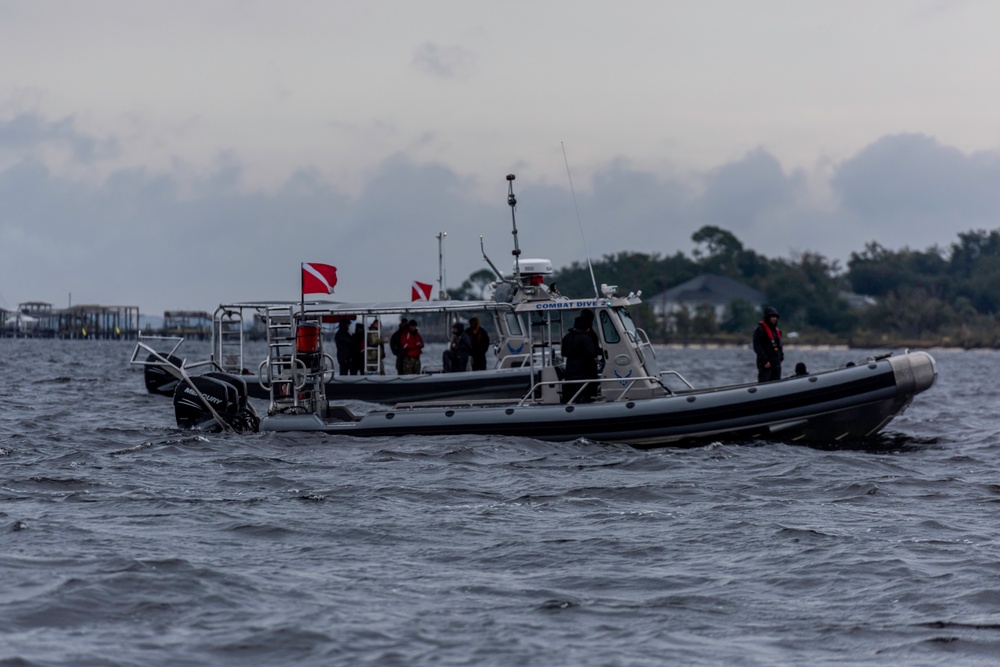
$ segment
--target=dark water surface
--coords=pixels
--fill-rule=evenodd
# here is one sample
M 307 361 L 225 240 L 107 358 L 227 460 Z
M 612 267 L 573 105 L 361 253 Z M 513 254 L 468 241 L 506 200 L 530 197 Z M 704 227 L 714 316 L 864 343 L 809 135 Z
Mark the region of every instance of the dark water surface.
M 940 378 L 881 438 L 865 447 L 818 448 L 756 441 L 646 451 L 597 443 L 548 444 L 527 439 L 457 437 L 367 440 L 296 434 L 202 435 L 176 430 L 168 399 L 144 394 L 139 373 L 126 367 L 131 345 L 117 342 L 0 340 L 0 665 L 1000 665 L 1000 454 L 997 417 L 1000 352 L 935 351 Z M 750 379 L 754 368 L 746 350 L 663 350 L 660 358 L 699 385 Z M 865 351 L 789 351 L 789 368 L 800 359 L 816 370 L 863 358 Z

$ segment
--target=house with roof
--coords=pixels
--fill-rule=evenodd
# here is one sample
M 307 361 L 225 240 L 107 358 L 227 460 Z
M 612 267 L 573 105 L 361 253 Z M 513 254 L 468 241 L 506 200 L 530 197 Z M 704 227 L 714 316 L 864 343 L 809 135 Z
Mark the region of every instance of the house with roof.
M 727 316 L 727 308 L 732 302 L 740 300 L 747 302 L 756 309 L 762 308 L 765 302 L 765 295 L 759 291 L 729 278 L 713 274 L 702 274 L 645 300 L 651 307 L 658 320 L 669 325 L 672 315 L 684 310 L 692 313 L 700 306 L 712 306 L 716 321 L 720 322 Z

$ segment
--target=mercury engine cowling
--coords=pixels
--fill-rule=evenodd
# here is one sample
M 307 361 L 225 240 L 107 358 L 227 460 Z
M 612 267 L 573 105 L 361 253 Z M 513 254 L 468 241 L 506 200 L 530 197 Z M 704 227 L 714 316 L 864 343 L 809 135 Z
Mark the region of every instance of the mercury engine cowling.
M 209 405 L 223 422 L 235 431 L 241 433 L 256 432 L 259 426 L 259 418 L 249 401 L 245 380 L 238 376 L 217 372 L 190 377 L 191 383 L 182 382 L 177 386 L 173 400 L 177 427 L 215 432 L 223 430 L 223 426 L 218 422 Z
M 156 355 L 150 354 L 146 359 L 144 367 L 144 382 L 148 393 L 167 396 L 173 396 L 179 381 L 177 377 L 162 366 L 153 364 L 160 360 Z M 166 360 L 177 368 L 181 368 L 185 360 L 173 355 L 167 355 Z

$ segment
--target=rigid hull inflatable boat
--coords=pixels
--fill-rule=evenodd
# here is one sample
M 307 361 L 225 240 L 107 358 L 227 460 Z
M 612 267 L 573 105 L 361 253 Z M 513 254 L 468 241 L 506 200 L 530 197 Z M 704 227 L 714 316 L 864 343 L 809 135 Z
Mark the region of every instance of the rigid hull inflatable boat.
M 131 364 L 143 367 L 144 385 L 149 393 L 171 397 L 184 377 L 210 372 L 221 372 L 241 376 L 251 398 L 270 400 L 270 372 L 276 368 L 270 355 L 259 361 L 247 359 L 247 336 L 259 334 L 260 322 L 283 331 L 268 331 L 269 351 L 287 357 L 290 353 L 276 341 L 289 328 L 280 324 L 291 320 L 293 310 L 309 307 L 318 318 L 295 329 L 296 355 L 302 359 L 315 358 L 322 345 L 323 332 L 340 321 L 359 322 L 366 332 L 373 321 L 397 323 L 400 314 L 421 318 L 435 318 L 441 321 L 468 321 L 472 315 L 482 320 L 493 338 L 493 364 L 485 370 L 446 372 L 432 359 L 419 374 L 399 375 L 392 369 L 394 358 L 383 356 L 383 345 L 367 347 L 368 337 L 362 350 L 364 367 L 359 375 L 336 374 L 332 355 L 324 352 L 319 359 L 323 363 L 325 396 L 330 400 L 353 400 L 391 405 L 399 402 L 451 399 L 521 398 L 532 385 L 532 377 L 525 351 L 529 348 L 520 319 L 505 317 L 492 300 L 474 301 L 443 300 L 426 302 L 341 303 L 321 301 L 302 303 L 278 302 L 242 302 L 221 304 L 213 314 L 210 358 L 190 363 L 180 356 L 179 349 L 184 340 L 181 336 L 140 336 L 132 355 Z M 546 260 L 528 260 L 545 264 L 540 270 L 551 274 L 551 263 Z M 388 338 L 390 332 L 380 328 L 380 337 Z
M 570 300 L 545 282 L 544 260 L 520 260 L 515 221 L 513 275 L 505 275 L 482 253 L 497 277 L 491 301 L 477 303 L 475 308 L 490 312 L 496 322 L 504 322 L 506 339 L 520 341 L 528 386 L 518 398 L 454 396 L 438 400 L 409 400 L 358 415 L 328 395 L 331 367 L 319 336 L 317 345 L 306 351 L 297 349 L 298 331 L 354 313 L 377 317 L 389 311 L 389 307 L 315 303 L 263 307 L 261 312 L 268 331 L 269 356 L 258 373 L 260 384 L 268 389 L 268 409 L 259 422 L 242 416 L 240 398 L 234 403 L 227 396 L 245 393 L 238 376 L 232 376 L 233 392 L 226 387 L 226 374 L 215 372 L 205 388 L 193 387 L 189 378 L 181 378 L 174 401 L 178 425 L 227 430 L 298 431 L 362 437 L 460 434 L 522 436 L 552 441 L 583 439 L 648 446 L 694 440 L 759 437 L 824 442 L 868 437 L 880 431 L 936 380 L 936 364 L 925 352 L 907 352 L 870 358 L 843 367 L 762 383 L 696 388 L 675 371 L 661 371 L 648 336 L 633 323 L 629 310 L 640 303 L 639 293 L 620 297 L 615 286 L 601 285 L 599 297 Z M 592 322 L 594 342 L 599 344 L 598 377 L 568 379 L 560 345 L 571 325 L 581 320 Z M 507 199 L 514 209 L 513 186 Z
M 260 431 L 310 431 L 357 436 L 428 435 L 466 434 L 520 436 L 553 441 L 581 439 L 642 445 L 668 444 L 691 439 L 758 437 L 828 442 L 867 437 L 878 432 L 909 405 L 914 396 L 932 385 L 936 376 L 935 363 L 929 354 L 918 352 L 890 356 L 849 367 L 760 384 L 678 391 L 651 397 L 630 397 L 630 391 L 614 391 L 615 396 L 583 404 L 531 398 L 515 402 L 426 405 L 410 404 L 357 416 L 340 406 L 315 406 L 310 410 L 279 410 L 261 419 Z M 535 387 L 541 394 L 554 393 L 559 384 L 542 382 Z M 562 393 L 573 387 L 564 385 Z

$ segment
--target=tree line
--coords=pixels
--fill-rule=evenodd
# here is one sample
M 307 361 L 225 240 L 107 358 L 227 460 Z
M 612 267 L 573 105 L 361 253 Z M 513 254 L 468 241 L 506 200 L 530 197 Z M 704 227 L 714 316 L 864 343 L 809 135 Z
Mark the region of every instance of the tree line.
M 905 248 L 893 251 L 871 241 L 861 251 L 851 253 L 846 268 L 816 252 L 802 252 L 786 258 L 769 258 L 746 247 L 733 233 L 716 226 L 704 226 L 691 236 L 695 246 L 692 255 L 628 252 L 606 255 L 592 263 L 597 282 L 618 285 L 624 293 L 641 290 L 647 299 L 704 273 L 725 276 L 763 292 L 767 303 L 781 310 L 783 329 L 797 331 L 806 340 L 847 343 L 868 346 L 897 345 L 952 345 L 968 347 L 1000 347 L 1000 230 L 969 230 L 946 248 L 935 246 L 922 251 Z M 712 337 L 745 337 L 760 317 L 758 305 L 739 301 L 730 303 L 721 318 L 710 308 L 683 309 L 664 321 L 655 318 L 647 302 L 632 314 L 639 325 L 661 342 Z M 594 294 L 589 266 L 576 262 L 555 272 L 549 281 L 564 295 L 579 296 Z M 449 292 L 453 298 L 483 299 L 494 276 L 490 270 L 480 270 Z

